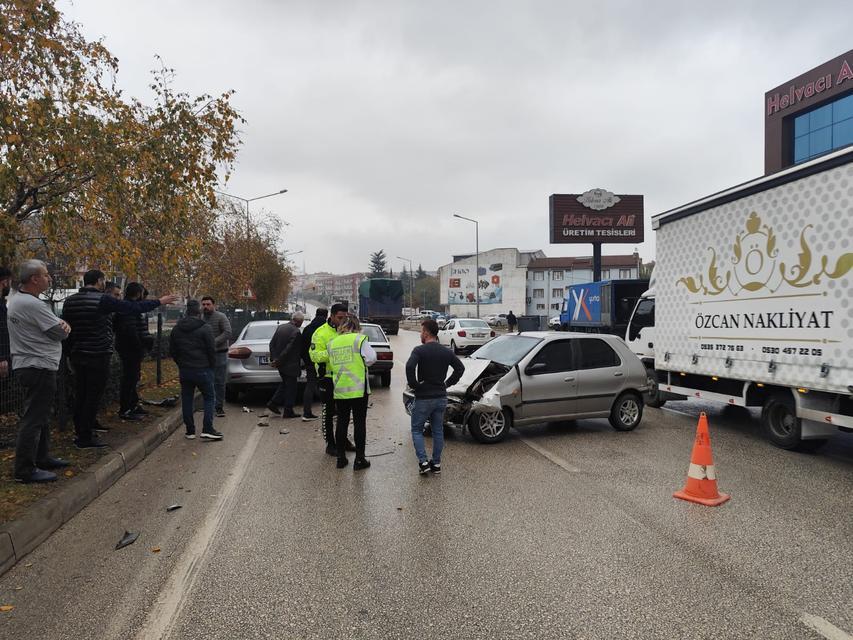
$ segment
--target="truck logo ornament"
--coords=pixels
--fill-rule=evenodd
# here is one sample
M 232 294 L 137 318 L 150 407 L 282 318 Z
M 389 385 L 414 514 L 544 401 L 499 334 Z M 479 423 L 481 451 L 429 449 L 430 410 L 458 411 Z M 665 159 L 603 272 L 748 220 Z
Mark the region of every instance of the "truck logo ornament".
M 713 247 L 709 247 L 711 258 L 706 273 L 695 276 L 684 276 L 677 280 L 677 284 L 682 284 L 692 293 L 701 293 L 707 296 L 717 296 L 727 291 L 736 297 L 744 292 L 754 293 L 761 291 L 775 293 L 785 284 L 795 288 L 804 288 L 820 284 L 823 278 L 836 279 L 843 277 L 853 268 L 853 253 L 846 253 L 840 256 L 834 266 L 830 267 L 830 260 L 825 256 L 816 259 L 810 246 L 807 234 L 814 226 L 810 224 L 803 227 L 800 233 L 800 250 L 795 263 L 786 261 L 780 254 L 773 228 L 763 223 L 758 214 L 752 211 L 745 224 L 745 232 L 738 233 L 732 248 L 731 268 L 721 274 L 717 253 Z

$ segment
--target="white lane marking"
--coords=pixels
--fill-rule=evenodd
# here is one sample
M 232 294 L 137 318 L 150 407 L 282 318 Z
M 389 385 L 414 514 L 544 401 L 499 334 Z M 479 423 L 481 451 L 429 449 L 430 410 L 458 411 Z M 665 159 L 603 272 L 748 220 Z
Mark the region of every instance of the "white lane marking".
M 804 612 L 799 619 L 801 623 L 810 628 L 829 640 L 853 640 L 853 637 L 824 619 Z
M 170 637 L 186 601 L 190 595 L 203 565 L 205 556 L 217 532 L 231 509 L 233 498 L 250 465 L 251 459 L 265 430 L 256 428 L 251 433 L 234 465 L 233 475 L 229 476 L 216 502 L 174 568 L 165 587 L 160 593 L 142 629 L 136 638 L 140 640 L 157 640 Z
M 571 473 L 580 473 L 581 469 L 573 465 L 559 456 L 550 452 L 542 447 L 538 444 L 524 437 L 520 437 L 521 442 L 522 442 L 535 451 L 540 454 L 553 463 Z

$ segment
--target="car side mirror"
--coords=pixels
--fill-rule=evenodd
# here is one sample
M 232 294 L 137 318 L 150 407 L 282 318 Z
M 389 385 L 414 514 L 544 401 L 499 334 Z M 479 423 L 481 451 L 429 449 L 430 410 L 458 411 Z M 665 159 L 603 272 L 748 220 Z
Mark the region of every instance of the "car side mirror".
M 535 375 L 541 373 L 547 372 L 547 363 L 539 362 L 528 365 L 525 369 L 525 375 Z

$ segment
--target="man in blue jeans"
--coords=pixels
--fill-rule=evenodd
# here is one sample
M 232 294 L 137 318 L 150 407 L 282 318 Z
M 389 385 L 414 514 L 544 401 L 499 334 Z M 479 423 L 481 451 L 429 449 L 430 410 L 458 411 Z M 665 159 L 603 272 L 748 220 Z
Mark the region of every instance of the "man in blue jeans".
M 201 317 L 201 304 L 196 300 L 188 300 L 185 317 L 180 320 L 170 334 L 170 352 L 178 367 L 181 388 L 182 410 L 187 439 L 195 439 L 195 427 L 193 414 L 195 389 L 199 389 L 202 394 L 204 402 L 203 428 L 201 438 L 209 440 L 221 440 L 224 436 L 213 428 L 214 405 L 215 401 L 214 380 L 214 369 L 216 361 L 214 337 L 212 329 Z
M 411 423 L 412 438 L 418 461 L 418 469 L 421 476 L 431 472 L 438 475 L 441 471 L 441 457 L 444 441 L 443 425 L 447 399 L 446 389 L 459 381 L 465 369 L 459 358 L 449 349 L 441 345 L 437 339 L 439 329 L 436 321 L 430 318 L 422 321 L 421 340 L 422 344 L 413 350 L 406 365 L 406 375 L 408 384 L 414 392 L 415 400 L 412 408 Z M 425 448 L 423 430 L 427 419 L 430 423 L 433 441 L 432 459 L 428 460 Z M 454 368 L 450 378 L 446 379 L 448 367 Z

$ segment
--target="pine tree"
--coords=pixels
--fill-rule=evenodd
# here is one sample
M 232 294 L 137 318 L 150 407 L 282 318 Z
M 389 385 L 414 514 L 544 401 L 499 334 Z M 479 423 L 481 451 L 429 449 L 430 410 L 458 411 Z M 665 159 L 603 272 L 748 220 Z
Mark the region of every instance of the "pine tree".
M 387 257 L 383 249 L 370 254 L 370 277 L 375 278 L 381 278 L 386 276 Z
M 415 273 L 415 279 L 417 280 L 421 280 L 427 277 L 428 277 L 428 275 L 422 267 L 423 266 L 419 263 L 418 267 Z

